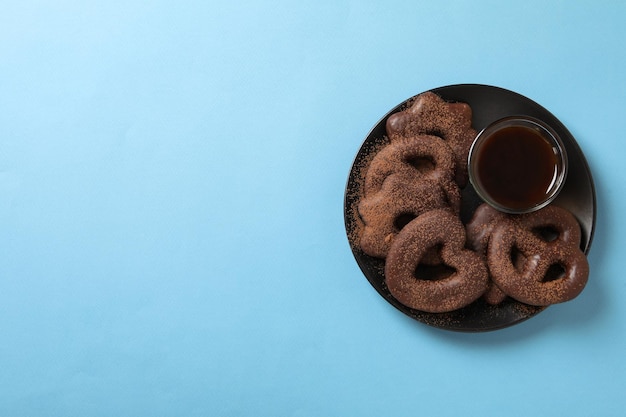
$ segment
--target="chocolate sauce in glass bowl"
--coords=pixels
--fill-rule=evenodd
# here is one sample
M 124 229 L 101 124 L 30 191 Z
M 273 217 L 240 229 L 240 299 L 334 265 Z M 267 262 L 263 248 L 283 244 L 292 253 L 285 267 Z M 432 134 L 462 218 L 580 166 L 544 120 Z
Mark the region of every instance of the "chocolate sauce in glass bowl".
M 558 193 L 564 180 L 567 160 L 559 139 L 545 127 L 534 121 L 521 118 L 508 118 L 492 125 L 478 135 L 470 154 L 470 178 L 477 192 L 486 202 L 503 211 L 515 213 L 521 213 L 536 210 L 548 204 Z

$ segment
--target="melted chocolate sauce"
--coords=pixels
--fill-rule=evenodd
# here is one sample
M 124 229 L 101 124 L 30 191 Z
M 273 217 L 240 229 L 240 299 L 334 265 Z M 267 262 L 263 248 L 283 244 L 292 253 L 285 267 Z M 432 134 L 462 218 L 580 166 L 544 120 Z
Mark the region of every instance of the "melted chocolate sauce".
M 476 174 L 483 190 L 489 197 L 502 206 L 517 210 L 532 207 L 543 202 L 550 193 L 554 185 L 557 174 L 557 157 L 553 148 L 539 133 L 530 128 L 513 126 L 499 130 L 487 138 L 476 154 Z

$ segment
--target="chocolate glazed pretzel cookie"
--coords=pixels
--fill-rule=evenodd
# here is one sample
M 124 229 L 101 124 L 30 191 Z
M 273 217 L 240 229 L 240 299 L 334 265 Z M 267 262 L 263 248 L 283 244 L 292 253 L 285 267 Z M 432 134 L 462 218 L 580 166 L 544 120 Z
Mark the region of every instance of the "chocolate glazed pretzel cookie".
M 523 303 L 538 306 L 543 306 L 568 301 L 576 297 L 583 289 L 588 279 L 589 269 L 587 260 L 580 248 L 581 233 L 579 224 L 570 212 L 557 206 L 548 206 L 535 212 L 519 215 L 504 215 L 485 205 L 480 207 L 467 229 L 470 242 L 486 242 L 486 255 L 490 276 L 496 287 L 505 294 Z
M 580 227 L 577 221 L 567 210 L 554 206 L 549 206 L 536 212 L 520 215 L 517 220 L 495 230 L 488 251 L 488 260 L 493 280 L 504 292 L 519 301 L 530 305 L 543 306 L 568 301 L 580 294 L 587 282 L 589 271 L 587 259 L 580 249 Z M 513 251 L 519 251 L 526 260 L 519 269 L 511 261 Z M 551 232 L 544 235 L 545 230 Z M 557 236 L 552 236 L 553 231 Z
M 402 140 L 389 144 L 376 155 L 368 169 L 365 181 L 365 196 L 357 208 L 365 225 L 360 242 L 362 250 L 369 255 L 381 258 L 385 257 L 394 238 L 409 221 L 427 211 L 439 208 L 451 207 L 454 212 L 458 214 L 460 207 L 460 191 L 453 178 L 455 164 L 452 152 L 443 140 L 437 137 L 424 135 L 411 139 Z M 431 264 L 438 263 L 437 253 L 431 253 L 424 261 Z
M 467 161 L 470 147 L 477 133 L 472 127 L 472 109 L 467 103 L 450 103 L 431 92 L 419 94 L 407 109 L 392 115 L 387 119 L 386 126 L 387 133 L 391 141 L 412 137 L 425 134 L 439 136 L 447 143 L 454 152 L 456 164 L 456 181 L 461 188 L 467 184 L 468 177 L 467 170 Z
M 482 256 L 486 261 L 489 242 L 495 228 L 503 224 L 508 221 L 507 215 L 493 208 L 487 204 L 483 204 L 476 209 L 470 222 L 466 225 L 467 239 L 467 246 Z M 504 301 L 507 296 L 491 279 L 491 275 L 488 289 L 483 296 L 484 300 L 491 305 L 496 305 Z
M 399 302 L 413 309 L 434 313 L 454 311 L 470 304 L 477 299 L 487 290 L 488 276 L 484 262 L 478 254 L 465 248 L 466 235 L 464 227 L 458 216 L 445 209 L 430 211 L 421 215 L 407 225 L 394 241 L 388 254 L 385 266 L 385 274 L 387 286 L 390 292 Z M 435 280 L 423 279 L 416 275 L 416 270 L 428 248 L 441 247 L 440 253 L 443 263 L 453 271 L 450 275 L 441 277 Z
M 358 205 L 359 212 L 365 224 L 360 242 L 362 250 L 370 256 L 385 258 L 394 239 L 411 220 L 428 211 L 439 208 L 444 208 L 449 206 L 446 196 L 439 183 L 431 179 L 424 179 L 415 183 L 401 174 L 392 174 L 386 179 L 380 192 L 371 197 L 365 199 Z M 436 263 L 435 259 L 432 259 L 431 263 Z
M 446 189 L 452 188 L 456 164 L 454 155 L 450 147 L 439 137 L 428 135 L 420 135 L 411 138 L 398 140 L 386 146 L 376 154 L 367 172 L 365 180 L 365 197 L 369 196 L 380 190 L 385 179 L 392 174 L 405 174 L 415 181 L 422 179 L 429 179 L 440 181 Z M 449 190 L 450 198 L 459 199 L 451 194 L 458 194 L 458 191 Z

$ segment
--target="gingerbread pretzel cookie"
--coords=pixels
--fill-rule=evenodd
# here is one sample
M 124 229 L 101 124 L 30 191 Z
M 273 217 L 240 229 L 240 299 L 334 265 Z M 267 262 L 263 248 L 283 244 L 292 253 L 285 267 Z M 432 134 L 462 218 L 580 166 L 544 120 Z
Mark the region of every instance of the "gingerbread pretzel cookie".
M 537 306 L 543 306 L 568 301 L 578 296 L 587 283 L 589 272 L 589 265 L 586 257 L 580 248 L 581 233 L 579 224 L 570 212 L 557 206 L 548 206 L 536 212 L 520 215 L 513 221 L 495 229 L 489 243 L 487 258 L 492 279 L 503 292 L 521 302 Z M 516 250 L 520 253 L 524 261 L 519 266 L 514 263 Z
M 372 161 L 366 175 L 364 190 L 366 198 L 380 190 L 385 179 L 392 174 L 401 174 L 416 182 L 422 179 L 431 179 L 442 183 L 447 188 L 452 186 L 456 167 L 455 157 L 450 146 L 440 138 L 430 135 L 420 135 L 407 139 L 403 139 L 395 141 L 386 146 L 378 152 Z
M 482 204 L 476 209 L 470 222 L 466 225 L 467 241 L 467 246 L 482 256 L 486 263 L 489 241 L 495 228 L 502 225 L 508 221 L 506 214 L 498 211 L 487 204 Z M 488 304 L 495 305 L 499 304 L 505 300 L 507 296 L 493 281 L 490 275 L 490 280 L 488 288 L 483 297 Z
M 360 242 L 362 250 L 371 256 L 385 258 L 394 239 L 407 223 L 424 213 L 435 209 L 449 207 L 447 195 L 438 182 L 431 179 L 426 179 L 413 183 L 401 175 L 395 174 L 386 178 L 381 190 L 373 196 L 365 199 L 359 204 L 358 210 L 365 225 Z M 458 212 L 458 204 L 455 204 L 455 212 Z
M 464 227 L 458 216 L 446 209 L 439 209 L 424 213 L 408 224 L 397 237 L 390 248 L 385 265 L 385 274 L 387 286 L 390 292 L 399 302 L 413 309 L 434 313 L 454 311 L 468 305 L 477 299 L 487 290 L 488 276 L 484 262 L 478 254 L 465 248 L 466 235 Z M 415 272 L 428 248 L 441 246 L 440 253 L 442 260 L 453 272 L 448 276 L 440 277 L 436 280 L 424 279 L 415 276 Z
M 364 190 L 365 196 L 358 205 L 358 211 L 365 225 L 360 242 L 362 250 L 370 256 L 385 258 L 395 236 L 409 221 L 427 211 L 435 209 L 449 207 L 458 215 L 460 208 L 460 191 L 453 178 L 455 164 L 452 152 L 445 142 L 438 137 L 422 135 L 411 140 L 400 140 L 388 145 L 379 152 L 372 161 L 366 175 Z M 425 261 L 432 264 L 439 262 L 435 253 L 426 257 Z
M 485 295 L 487 301 L 493 304 L 501 302 L 507 295 L 523 303 L 538 306 L 543 306 L 568 301 L 576 297 L 583 289 L 588 279 L 589 269 L 587 260 L 580 248 L 581 235 L 579 223 L 569 211 L 554 205 L 548 206 L 535 212 L 518 215 L 509 215 L 501 213 L 485 204 L 477 209 L 472 220 L 467 226 L 468 244 L 486 258 L 492 283 L 489 290 Z
M 456 164 L 456 180 L 460 187 L 464 187 L 467 183 L 468 178 L 467 169 L 467 160 L 470 147 L 477 133 L 472 127 L 472 109 L 467 103 L 451 103 L 447 102 L 432 92 L 427 92 L 418 95 L 408 108 L 392 115 L 387 119 L 386 126 L 387 134 L 392 142 L 399 139 L 413 137 L 424 134 L 439 136 L 447 143 L 454 152 Z

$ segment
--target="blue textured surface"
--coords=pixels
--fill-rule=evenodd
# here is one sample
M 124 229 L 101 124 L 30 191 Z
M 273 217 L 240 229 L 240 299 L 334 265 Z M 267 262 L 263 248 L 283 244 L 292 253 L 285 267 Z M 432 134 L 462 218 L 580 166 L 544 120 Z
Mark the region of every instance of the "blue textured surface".
M 626 104 L 625 2 L 503 2 L 490 1 L 388 2 L 307 1 L 209 2 L 94 2 L 4 1 L 0 28 L 0 416 L 446 416 L 481 415 L 622 416 L 626 408 L 626 283 L 621 266 L 626 239 L 624 216 L 624 111 Z M 596 233 L 590 255 L 591 280 L 581 296 L 514 327 L 485 334 L 457 334 L 429 328 L 403 316 L 377 295 L 360 272 L 349 250 L 343 224 L 343 191 L 352 160 L 369 128 L 394 105 L 423 90 L 455 83 L 486 83 L 517 91 L 546 107 L 568 127 L 587 156 L 597 186 L 598 214 Z

